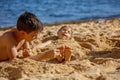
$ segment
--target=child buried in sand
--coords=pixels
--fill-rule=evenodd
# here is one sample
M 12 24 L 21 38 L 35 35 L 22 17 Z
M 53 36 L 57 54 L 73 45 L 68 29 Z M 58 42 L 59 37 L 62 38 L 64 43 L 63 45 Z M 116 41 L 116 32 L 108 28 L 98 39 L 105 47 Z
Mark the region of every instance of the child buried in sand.
M 38 32 L 41 32 L 43 30 L 43 26 L 42 24 L 37 17 L 33 14 L 29 12 L 26 12 L 22 14 L 18 19 L 17 23 L 17 27 L 10 30 L 6 32 L 2 35 L 0 37 L 0 61 L 7 60 L 11 60 L 17 57 L 18 57 L 19 54 L 18 53 L 19 50 L 23 50 L 23 57 L 27 57 L 31 59 L 36 60 L 48 59 L 57 58 L 55 57 L 59 56 L 59 54 L 60 50 L 64 49 L 65 50 L 64 46 L 62 46 L 57 49 L 50 50 L 46 52 L 36 55 L 32 55 L 31 53 L 32 49 L 30 47 L 29 42 L 36 38 L 37 38 Z M 72 51 L 71 50 L 70 48 L 66 46 L 68 52 Z
M 64 61 L 67 62 L 71 60 L 71 56 L 72 56 L 76 59 L 82 59 L 86 57 L 85 53 L 81 48 L 81 47 L 72 37 L 72 32 L 73 34 L 71 26 L 63 26 L 58 30 L 57 35 L 57 36 L 48 37 L 43 40 L 43 41 L 47 42 L 45 41 L 51 41 L 51 44 L 47 45 L 44 49 L 43 47 L 43 52 L 47 50 L 51 50 L 57 47 L 60 47 L 61 48 L 57 48 L 61 50 L 60 53 L 62 54 L 56 57 L 56 59 L 60 62 Z M 71 52 L 70 48 L 72 48 L 72 52 Z M 59 46 L 64 46 L 62 47 Z M 67 47 L 68 46 L 70 47 Z

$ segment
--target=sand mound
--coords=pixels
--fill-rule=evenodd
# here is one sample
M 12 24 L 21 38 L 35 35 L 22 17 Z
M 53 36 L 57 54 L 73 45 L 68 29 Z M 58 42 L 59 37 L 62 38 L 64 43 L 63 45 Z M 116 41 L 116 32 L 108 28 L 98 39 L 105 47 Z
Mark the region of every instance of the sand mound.
M 0 80 L 119 80 L 120 78 L 119 73 L 120 75 L 120 32 L 120 27 L 119 29 L 120 23 L 120 19 L 118 18 L 114 18 L 116 19 L 99 20 L 85 21 L 70 23 L 55 24 L 51 25 L 46 25 L 44 31 L 38 36 L 40 37 L 39 39 L 32 42 L 31 44 L 35 44 L 34 45 L 40 42 L 40 40 L 42 40 L 48 37 L 51 37 L 56 35 L 56 31 L 63 25 L 68 25 L 72 26 L 73 31 L 73 35 L 74 39 L 76 42 L 80 47 L 77 49 L 75 50 L 81 52 L 73 57 L 71 61 L 67 63 L 62 62 L 62 63 L 57 62 L 56 59 L 55 59 L 48 61 L 36 61 L 29 59 L 17 59 L 9 61 L 6 61 L 0 62 Z M 75 48 L 77 48 L 73 45 L 75 44 L 74 42 L 71 46 Z M 5 31 L 1 30 L 1 34 L 5 32 L 6 30 Z

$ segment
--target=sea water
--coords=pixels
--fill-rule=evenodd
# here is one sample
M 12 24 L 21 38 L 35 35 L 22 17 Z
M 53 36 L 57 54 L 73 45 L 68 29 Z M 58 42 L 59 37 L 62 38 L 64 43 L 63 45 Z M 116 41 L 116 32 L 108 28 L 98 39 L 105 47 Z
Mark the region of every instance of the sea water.
M 0 0 L 0 27 L 4 27 L 17 25 L 16 24 L 17 20 L 19 16 L 20 15 L 26 11 L 28 11 L 33 13 L 42 21 L 40 22 L 47 23 L 63 22 L 66 21 L 76 21 L 90 19 L 98 19 L 103 18 L 116 17 L 120 17 L 120 1 L 118 0 Z

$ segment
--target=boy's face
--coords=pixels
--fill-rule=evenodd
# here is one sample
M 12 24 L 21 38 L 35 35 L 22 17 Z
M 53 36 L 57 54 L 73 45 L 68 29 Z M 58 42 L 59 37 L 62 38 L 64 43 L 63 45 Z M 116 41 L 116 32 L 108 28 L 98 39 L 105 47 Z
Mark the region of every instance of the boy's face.
M 71 39 L 72 33 L 71 28 L 62 28 L 62 29 L 58 31 L 58 38 L 60 39 L 67 40 Z
M 32 31 L 34 32 L 26 33 L 26 39 L 27 41 L 31 41 L 37 38 L 38 34 L 38 31 Z

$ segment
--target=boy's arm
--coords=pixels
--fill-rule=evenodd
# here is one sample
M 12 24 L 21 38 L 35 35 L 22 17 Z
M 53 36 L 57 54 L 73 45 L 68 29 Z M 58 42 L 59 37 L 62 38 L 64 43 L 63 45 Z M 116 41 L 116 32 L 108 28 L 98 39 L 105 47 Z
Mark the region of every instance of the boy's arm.
M 29 42 L 26 41 L 24 44 L 23 49 L 23 56 L 26 57 L 31 56 L 31 54 L 32 50 L 31 50 Z
M 11 47 L 10 52 L 8 54 L 10 60 L 14 59 L 15 58 L 20 57 L 18 55 L 18 51 L 16 47 Z M 23 56 L 26 57 L 30 56 L 30 51 L 27 49 L 26 48 L 23 52 Z
M 49 50 L 43 53 L 33 56 L 29 57 L 29 58 L 39 61 L 44 60 L 48 60 L 56 58 L 56 56 L 59 56 L 60 55 L 60 51 L 57 49 L 53 49 L 55 50 Z
M 10 60 L 16 58 L 18 54 L 16 47 L 14 46 L 15 47 L 11 47 L 10 52 L 9 51 L 8 56 Z

